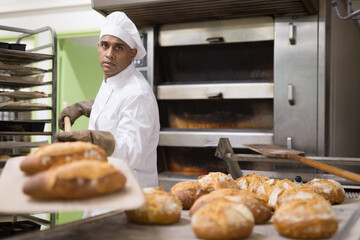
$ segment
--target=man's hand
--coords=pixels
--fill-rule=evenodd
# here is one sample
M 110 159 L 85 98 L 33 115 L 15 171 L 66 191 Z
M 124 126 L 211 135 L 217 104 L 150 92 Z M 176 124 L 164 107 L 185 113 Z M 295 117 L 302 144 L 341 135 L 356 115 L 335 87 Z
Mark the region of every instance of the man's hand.
M 76 131 L 56 133 L 55 138 L 55 139 L 60 142 L 69 142 L 78 141 L 89 142 L 99 146 L 99 147 L 103 148 L 108 156 L 109 156 L 114 152 L 115 146 L 115 139 L 112 133 L 110 132 L 91 130 L 74 130 Z
M 58 120 L 58 125 L 60 129 L 64 130 L 64 119 L 67 115 L 70 119 L 72 125 L 73 124 L 77 118 L 78 118 L 83 115 L 87 117 L 89 117 L 91 112 L 92 106 L 94 102 L 94 100 L 85 100 L 87 101 L 82 101 L 74 104 L 63 109 L 60 114 Z

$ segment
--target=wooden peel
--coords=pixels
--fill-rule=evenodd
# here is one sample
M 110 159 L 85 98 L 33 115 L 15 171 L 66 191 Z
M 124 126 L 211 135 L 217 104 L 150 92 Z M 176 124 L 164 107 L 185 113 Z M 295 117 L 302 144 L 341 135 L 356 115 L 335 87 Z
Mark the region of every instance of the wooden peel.
M 64 120 L 64 131 L 66 132 L 70 132 L 71 130 L 71 122 L 69 117 L 65 117 Z
M 268 157 L 287 158 L 313 167 L 324 171 L 341 177 L 355 182 L 360 183 L 360 174 L 355 173 L 335 167 L 309 159 L 302 156 L 306 154 L 300 151 L 294 150 L 279 146 L 275 145 L 259 144 L 245 145 L 244 146 L 252 150 Z

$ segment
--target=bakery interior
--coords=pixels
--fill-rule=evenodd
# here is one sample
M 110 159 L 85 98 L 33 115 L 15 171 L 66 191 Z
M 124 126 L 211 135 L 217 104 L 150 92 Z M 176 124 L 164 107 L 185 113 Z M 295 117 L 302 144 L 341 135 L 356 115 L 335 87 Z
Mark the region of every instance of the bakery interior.
M 286 239 L 296 238 L 345 239 L 360 239 L 360 149 L 359 145 L 360 125 L 360 71 L 358 59 L 360 52 L 360 0 L 105 0 L 46 1 L 42 0 L 0 0 L 0 128 L 0 238 L 13 239 Z M 212 176 L 219 181 L 223 178 L 233 187 L 212 186 L 211 190 L 202 186 L 195 193 L 206 196 L 224 188 L 251 189 L 250 184 L 244 188 L 239 179 L 248 176 L 265 176 L 266 187 L 284 180 L 284 185 L 310 185 L 314 179 L 327 179 L 341 184 L 343 199 L 331 201 L 321 206 L 323 216 L 328 214 L 336 216 L 327 223 L 328 235 L 293 235 L 292 226 L 279 224 L 283 208 L 272 202 L 275 192 L 272 187 L 266 199 L 256 200 L 257 204 L 267 202 L 267 219 L 262 222 L 254 215 L 256 225 L 244 225 L 240 235 L 231 235 L 236 229 L 218 237 L 217 233 L 194 225 L 205 221 L 196 221 L 209 203 L 192 213 L 183 201 L 176 220 L 169 217 L 161 222 L 136 223 L 136 215 L 129 213 L 143 204 L 153 192 L 144 192 L 137 186 L 125 193 L 123 199 L 102 197 L 87 200 L 35 201 L 12 189 L 20 189 L 18 178 L 25 178 L 18 168 L 12 172 L 8 164 L 35 151 L 41 146 L 53 143 L 55 133 L 62 131 L 57 125 L 57 118 L 62 109 L 78 101 L 95 98 L 104 75 L 98 63 L 97 43 L 99 38 L 99 29 L 105 17 L 115 11 L 123 11 L 136 24 L 147 52 L 143 59 L 134 61 L 135 66 L 146 78 L 153 90 L 158 104 L 161 126 L 157 154 L 160 195 L 174 197 L 175 185 L 184 182 L 207 184 L 206 179 Z M 301 151 L 294 154 L 305 155 L 309 162 L 298 162 L 283 156 L 268 157 L 251 149 L 251 144 L 274 145 Z M 118 210 L 86 219 L 82 218 L 84 208 L 103 204 L 112 210 L 118 204 Z M 71 126 L 72 130 L 88 129 L 89 119 L 82 116 Z M 293 210 L 303 203 L 305 209 L 314 207 L 299 199 Z M 276 197 L 286 196 L 282 186 Z M 229 203 L 217 201 L 219 209 Z M 108 160 L 117 167 L 128 168 Z M 129 175 L 129 182 L 137 184 Z

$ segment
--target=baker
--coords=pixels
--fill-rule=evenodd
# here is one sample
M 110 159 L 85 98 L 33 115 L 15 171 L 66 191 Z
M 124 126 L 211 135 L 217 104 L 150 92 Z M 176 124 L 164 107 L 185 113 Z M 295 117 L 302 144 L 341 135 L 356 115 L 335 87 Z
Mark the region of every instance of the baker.
M 64 130 L 64 119 L 67 115 L 73 124 L 77 118 L 83 115 L 90 117 L 88 130 L 80 130 L 58 133 L 55 138 L 59 141 L 80 141 L 91 142 L 101 147 L 106 151 L 107 155 L 125 160 L 141 187 L 153 187 L 158 185 L 157 162 L 157 155 L 156 150 L 159 138 L 159 116 L 157 103 L 152 89 L 145 78 L 135 67 L 133 59 L 141 59 L 147 54 L 138 31 L 134 23 L 122 12 L 114 12 L 107 16 L 101 30 L 98 45 L 99 62 L 105 76 L 95 99 L 78 102 L 63 109 L 58 118 L 59 129 Z

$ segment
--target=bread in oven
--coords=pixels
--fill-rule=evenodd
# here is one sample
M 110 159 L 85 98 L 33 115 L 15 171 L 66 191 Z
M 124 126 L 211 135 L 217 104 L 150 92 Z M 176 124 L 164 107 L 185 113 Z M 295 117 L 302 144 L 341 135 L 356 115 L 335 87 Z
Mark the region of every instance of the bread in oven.
M 211 172 L 206 175 L 199 176 L 197 181 L 203 189 L 205 189 L 209 191 L 211 191 L 223 188 L 235 188 L 237 189 L 238 187 L 235 181 L 231 176 L 230 174 L 226 174 L 221 172 Z
M 328 238 L 335 234 L 338 228 L 338 222 L 332 209 L 331 205 L 327 200 L 321 199 L 296 199 L 280 206 L 275 212 L 273 218 L 273 222 L 276 230 L 282 235 L 291 238 L 300 238 L 304 239 L 315 238 Z
M 185 181 L 177 183 L 170 189 L 170 193 L 174 195 L 182 202 L 182 206 L 184 210 L 189 210 L 195 201 L 197 199 L 203 195 L 209 193 L 209 191 L 205 189 L 202 189 L 199 183 L 191 181 Z
M 218 199 L 207 204 L 197 211 L 191 216 L 191 224 L 194 232 L 198 238 L 211 240 L 216 239 L 228 240 L 229 239 L 239 239 L 247 237 L 251 234 L 254 226 L 254 218 L 251 212 L 244 204 Z
M 254 173 L 252 174 L 248 174 L 245 176 L 241 177 L 236 180 L 237 186 L 238 184 L 239 189 L 245 190 L 249 190 L 250 192 L 250 189 L 257 188 L 256 186 L 259 184 L 263 183 L 268 180 L 270 180 L 269 176 L 263 175 L 254 174 Z
M 125 211 L 127 219 L 134 223 L 157 224 L 170 224 L 179 221 L 182 209 L 182 205 L 180 200 L 175 196 L 171 194 L 166 192 L 161 188 L 143 188 L 143 192 L 145 196 L 146 201 L 144 205 L 138 209 Z
M 255 194 L 245 190 L 241 190 L 228 188 L 229 189 L 219 189 L 212 192 L 206 195 L 202 196 L 197 200 L 195 202 L 191 208 L 189 212 L 191 216 L 197 211 L 207 204 L 218 199 L 222 199 L 226 201 L 229 201 L 237 203 L 241 203 L 248 207 L 252 213 L 256 224 L 262 224 L 267 222 L 271 218 L 272 214 L 271 209 L 264 200 L 260 198 Z
M 93 144 L 86 142 L 60 142 L 42 146 L 34 152 L 27 155 L 22 161 L 20 165 L 20 169 L 24 172 L 28 174 L 34 174 L 49 169 L 50 167 L 78 160 L 90 159 L 102 161 L 107 161 L 107 157 L 105 151 L 101 148 Z
M 23 192 L 31 197 L 39 199 L 80 199 L 93 197 L 110 193 L 123 189 L 125 186 L 126 180 L 126 176 L 121 172 L 110 164 L 106 162 L 95 161 L 91 160 L 81 160 L 63 164 L 45 171 L 30 176 L 23 186 Z
M 337 204 L 342 203 L 345 199 L 345 191 L 341 184 L 338 182 L 334 180 L 330 179 L 316 179 L 316 178 L 306 183 L 304 186 L 312 189 L 316 192 L 321 195 L 326 199 L 332 204 Z

